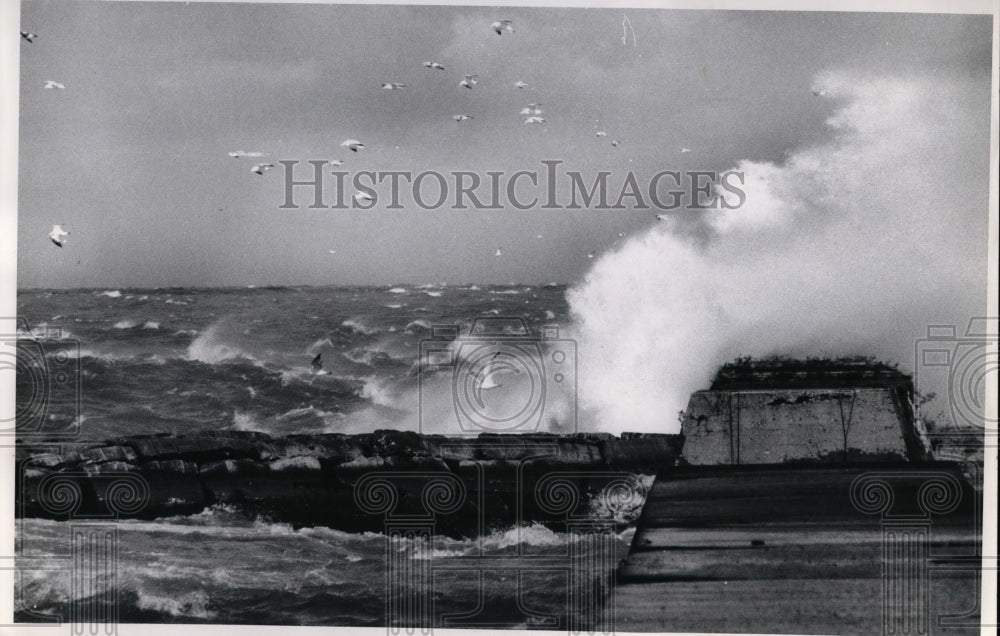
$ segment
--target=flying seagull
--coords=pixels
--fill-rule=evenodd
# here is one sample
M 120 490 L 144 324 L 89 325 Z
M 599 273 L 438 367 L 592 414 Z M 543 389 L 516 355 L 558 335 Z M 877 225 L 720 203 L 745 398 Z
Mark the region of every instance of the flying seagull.
M 665 221 L 669 220 L 670 217 L 665 214 L 656 214 L 655 217 L 658 221 Z
M 343 162 L 340 160 L 334 159 L 329 161 L 329 163 L 334 166 L 343 166 Z
M 40 37 L 34 33 L 21 31 L 20 34 L 21 38 L 22 38 L 30 43 L 33 43 L 35 38 Z
M 518 81 L 513 85 L 517 88 L 522 89 L 527 87 L 528 85 L 523 81 Z
M 466 120 L 472 119 L 473 117 L 469 115 L 464 114 L 460 114 L 458 115 L 454 115 L 453 118 L 456 122 L 460 122 Z
M 496 250 L 495 255 L 496 257 L 500 257 L 502 256 L 502 252 L 500 247 L 499 246 Z
M 496 388 L 502 386 L 494 377 L 497 373 L 496 365 L 495 361 L 501 352 L 497 350 L 492 357 L 481 375 L 478 379 L 478 390 L 486 390 Z M 480 398 L 480 404 L 482 401 Z
M 327 375 L 331 372 L 323 370 L 322 356 L 322 352 L 315 356 L 312 360 L 311 364 L 315 375 Z
M 61 89 L 59 90 L 66 89 L 64 85 L 58 82 L 51 80 L 45 80 L 44 88 L 47 89 Z
M 546 122 L 545 118 L 538 116 L 532 116 L 525 119 L 524 124 L 541 124 Z
M 520 112 L 521 115 L 541 115 L 543 111 L 537 107 L 542 104 L 536 103 L 531 103 L 526 107 L 522 108 Z
M 402 83 L 392 82 L 386 82 L 381 85 L 382 89 L 387 90 L 395 90 L 405 88 L 406 84 Z
M 441 70 L 445 70 L 445 67 L 441 63 L 434 61 L 424 61 L 423 65 L 428 68 Z
M 275 167 L 275 165 L 270 163 L 259 163 L 261 164 L 256 164 L 251 168 L 251 172 L 259 175 L 263 175 L 267 171 Z
M 812 90 L 812 95 L 817 96 L 824 96 L 826 95 L 826 91 L 822 89 L 814 89 L 816 90 Z
M 373 197 L 367 192 L 358 191 L 354 194 L 353 199 L 356 203 L 360 205 L 364 205 L 373 201 Z
M 463 80 L 459 82 L 459 85 L 467 88 L 472 89 L 473 85 L 478 84 L 478 74 L 466 74 Z
M 336 254 L 336 250 L 328 250 L 328 253 L 331 254 Z
M 621 143 L 617 140 L 612 140 L 611 145 L 614 147 L 616 147 Z
M 367 147 L 364 144 L 357 140 L 353 139 L 347 139 L 340 144 L 341 147 L 347 148 L 354 152 L 358 152 L 359 150 L 363 150 Z
M 597 137 L 604 137 L 608 134 L 604 131 L 598 131 L 596 134 Z
M 498 35 L 502 35 L 503 31 L 505 30 L 512 33 L 514 30 L 512 24 L 512 20 L 508 19 L 502 19 L 492 23 L 491 27 Z
M 65 240 L 65 237 L 70 234 L 62 228 L 60 224 L 53 225 L 52 231 L 48 235 L 51 241 L 57 246 L 61 248 Z
M 691 149 L 684 147 L 683 146 L 680 150 L 681 153 L 687 153 L 691 152 Z
M 251 151 L 237 150 L 228 153 L 228 156 L 238 159 L 244 157 L 260 157 L 265 156 L 265 153 L 257 151 Z

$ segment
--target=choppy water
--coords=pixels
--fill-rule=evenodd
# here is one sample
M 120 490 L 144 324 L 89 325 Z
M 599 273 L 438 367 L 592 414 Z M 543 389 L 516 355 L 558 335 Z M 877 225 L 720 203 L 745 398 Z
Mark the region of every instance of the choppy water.
M 190 517 L 177 517 L 153 521 L 123 521 L 118 523 L 117 600 L 119 621 L 126 622 L 380 626 L 385 624 L 387 537 L 377 533 L 351 534 L 328 528 L 294 529 L 287 525 L 246 519 L 234 511 L 218 507 Z M 437 537 L 432 541 L 410 540 L 391 546 L 408 570 L 428 561 L 432 567 L 473 557 L 496 557 L 514 562 L 551 557 L 563 568 L 538 566 L 522 573 L 488 568 L 481 577 L 477 571 L 437 571 L 420 585 L 434 600 L 438 625 L 443 614 L 466 614 L 483 605 L 484 611 L 467 622 L 512 627 L 543 627 L 546 619 L 561 621 L 548 627 L 566 628 L 569 549 L 587 549 L 586 540 L 536 525 L 497 532 L 474 541 Z M 28 518 L 20 528 L 22 580 L 16 591 L 16 621 L 29 622 L 44 620 L 40 615 L 68 615 L 69 602 L 92 598 L 73 591 L 68 523 Z M 633 530 L 611 537 L 615 562 L 626 555 Z M 588 573 L 576 585 L 592 588 L 601 572 Z M 33 569 L 33 564 L 43 564 L 57 569 Z
M 314 432 L 365 432 L 380 428 L 428 429 L 453 410 L 451 374 L 445 368 L 420 387 L 421 343 L 430 337 L 433 325 L 454 324 L 466 335 L 477 318 L 523 317 L 532 334 L 568 318 L 563 287 L 444 287 L 364 289 L 307 288 L 20 291 L 18 301 L 19 317 L 27 321 L 35 339 L 22 333 L 18 379 L 18 416 L 35 419 L 31 433 L 76 431 L 76 439 L 101 440 L 120 435 L 226 429 L 261 430 L 275 435 Z M 194 516 L 118 523 L 117 598 L 119 620 L 126 622 L 190 622 L 323 625 L 385 625 L 387 538 L 380 534 L 351 534 L 327 528 L 296 529 L 216 507 Z M 532 526 L 508 529 L 472 540 L 407 541 L 393 548 L 407 565 L 477 556 L 554 558 L 562 567 L 517 572 L 497 569 L 437 572 L 430 584 L 436 616 L 484 611 L 467 619 L 467 625 L 566 628 L 567 593 L 574 586 L 591 587 L 611 568 L 571 582 L 568 576 L 570 545 L 579 556 L 589 549 L 578 536 Z M 66 614 L 69 602 L 89 598 L 70 584 L 68 523 L 35 519 L 18 521 L 22 577 L 17 589 L 18 621 L 35 621 L 45 614 Z M 573 426 L 566 392 L 549 387 L 543 429 L 559 431 Z M 615 561 L 626 554 L 632 531 L 611 536 Z M 310 359 L 322 351 L 326 375 L 314 375 Z M 81 401 L 77 408 L 73 388 L 79 381 Z M 441 425 L 436 432 L 457 432 Z
M 276 434 L 316 432 L 367 432 L 377 428 L 420 429 L 418 366 L 421 342 L 429 338 L 434 325 L 457 324 L 465 335 L 475 319 L 523 318 L 533 336 L 545 325 L 565 321 L 568 311 L 563 287 L 448 287 L 360 289 L 301 288 L 20 291 L 17 310 L 35 334 L 57 335 L 22 348 L 21 355 L 44 361 L 48 368 L 44 415 L 30 403 L 40 393 L 31 374 L 18 373 L 18 408 L 40 419 L 39 426 L 48 431 L 69 430 L 77 424 L 80 438 L 100 440 L 115 436 L 170 431 L 181 433 L 209 429 L 250 429 Z M 450 412 L 452 387 L 445 372 L 423 387 L 424 423 L 440 432 L 453 432 L 439 421 L 426 418 L 431 411 Z M 74 370 L 59 382 L 54 379 L 60 350 L 81 361 L 79 374 Z M 559 431 L 558 412 L 549 393 L 550 417 L 545 426 Z M 322 351 L 325 375 L 314 375 L 309 362 Z M 79 410 L 71 399 L 77 377 L 83 392 Z

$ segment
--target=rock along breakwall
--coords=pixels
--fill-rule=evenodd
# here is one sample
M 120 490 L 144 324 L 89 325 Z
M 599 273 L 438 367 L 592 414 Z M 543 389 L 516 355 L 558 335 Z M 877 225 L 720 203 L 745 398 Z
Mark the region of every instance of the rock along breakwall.
M 274 437 L 258 432 L 223 431 L 184 435 L 169 434 L 118 438 L 95 443 L 19 444 L 17 450 L 16 516 L 64 519 L 109 516 L 145 518 L 193 514 L 217 504 L 233 505 L 249 514 L 301 526 L 322 525 L 350 531 L 381 530 L 388 515 L 425 514 L 444 485 L 457 500 L 455 505 L 440 506 L 436 516 L 441 533 L 469 536 L 514 524 L 538 522 L 558 526 L 570 515 L 586 514 L 590 497 L 627 474 L 652 473 L 675 462 L 682 442 L 679 435 L 481 435 L 475 438 L 455 438 L 388 430 L 358 435 L 327 434 Z M 555 487 L 553 475 L 583 495 L 568 508 L 546 501 L 545 484 Z M 360 480 L 378 477 L 392 499 L 376 511 L 364 498 L 385 494 L 375 489 L 357 493 Z

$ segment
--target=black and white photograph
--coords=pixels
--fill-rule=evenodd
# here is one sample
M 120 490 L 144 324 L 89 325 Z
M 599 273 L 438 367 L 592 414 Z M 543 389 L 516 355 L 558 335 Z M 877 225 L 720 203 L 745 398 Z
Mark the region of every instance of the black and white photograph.
M 393 635 L 524 629 L 556 634 L 669 633 L 955 635 L 992 634 L 997 630 L 998 118 L 997 1 L 776 4 L 681 2 L 438 3 L 20 0 L 2 7 L 3 128 L 0 332 L 1 532 L 0 634 L 304 633 L 308 627 Z

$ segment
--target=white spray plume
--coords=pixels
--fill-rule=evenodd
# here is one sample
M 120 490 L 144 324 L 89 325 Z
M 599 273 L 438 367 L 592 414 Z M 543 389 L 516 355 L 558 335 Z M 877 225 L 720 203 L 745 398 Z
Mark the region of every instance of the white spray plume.
M 734 168 L 745 173 L 746 202 L 740 209 L 708 212 L 698 241 L 663 223 L 598 260 L 583 282 L 568 292 L 579 353 L 581 406 L 594 413 L 600 430 L 678 431 L 677 412 L 686 407 L 690 392 L 707 387 L 718 366 L 739 355 L 871 355 L 912 369 L 914 342 L 925 334 L 928 323 L 964 322 L 985 310 L 988 199 L 989 82 L 977 77 L 867 77 L 839 70 L 816 78 L 825 98 L 838 100 L 825 142 L 792 151 L 781 164 L 742 161 Z

